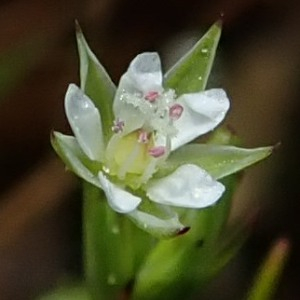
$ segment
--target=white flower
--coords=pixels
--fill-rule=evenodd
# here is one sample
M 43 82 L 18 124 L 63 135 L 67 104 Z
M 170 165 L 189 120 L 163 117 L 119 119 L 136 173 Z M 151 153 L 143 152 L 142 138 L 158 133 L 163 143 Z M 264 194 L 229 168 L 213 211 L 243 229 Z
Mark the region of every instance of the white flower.
M 160 60 L 157 53 L 144 53 L 137 56 L 130 65 L 126 73 L 122 76 L 114 99 L 113 108 L 115 119 L 111 129 L 112 134 L 107 144 L 103 135 L 100 113 L 92 101 L 73 83 L 69 86 L 65 99 L 65 108 L 67 117 L 79 146 L 89 159 L 99 164 L 98 179 L 92 183 L 103 189 L 110 205 L 115 211 L 122 213 L 130 213 L 136 209 L 144 196 L 157 203 L 174 206 L 193 208 L 202 208 L 214 204 L 221 196 L 225 189 L 223 185 L 212 178 L 205 170 L 194 164 L 183 164 L 166 177 L 157 179 L 153 176 L 158 169 L 160 164 L 167 159 L 169 154 L 178 148 L 215 128 L 223 119 L 229 108 L 229 101 L 224 91 L 220 89 L 213 89 L 202 92 L 181 95 L 177 98 L 174 90 L 163 88 L 163 79 Z

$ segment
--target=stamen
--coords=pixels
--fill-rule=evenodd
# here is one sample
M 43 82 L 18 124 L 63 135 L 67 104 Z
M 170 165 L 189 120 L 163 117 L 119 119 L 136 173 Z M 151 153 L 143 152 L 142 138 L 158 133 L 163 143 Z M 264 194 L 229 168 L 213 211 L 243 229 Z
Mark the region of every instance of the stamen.
M 112 131 L 115 133 L 119 133 L 123 131 L 123 128 L 125 124 L 124 121 L 123 121 L 118 118 L 117 119 L 113 121 Z
M 183 106 L 179 105 L 181 104 L 175 103 L 177 104 L 172 105 L 169 110 L 169 115 L 171 119 L 175 121 L 176 120 L 178 120 L 181 116 L 183 112 Z
M 149 92 L 144 96 L 145 100 L 149 101 L 151 103 L 155 102 L 159 96 L 159 93 L 155 91 L 151 91 Z
M 149 137 L 147 132 L 143 130 L 141 130 L 139 134 L 138 141 L 140 143 L 145 144 L 149 142 Z
M 154 147 L 150 149 L 149 149 L 148 153 L 152 156 L 156 158 L 160 157 L 164 155 L 166 151 L 166 147 L 162 146 L 156 146 L 158 147 Z

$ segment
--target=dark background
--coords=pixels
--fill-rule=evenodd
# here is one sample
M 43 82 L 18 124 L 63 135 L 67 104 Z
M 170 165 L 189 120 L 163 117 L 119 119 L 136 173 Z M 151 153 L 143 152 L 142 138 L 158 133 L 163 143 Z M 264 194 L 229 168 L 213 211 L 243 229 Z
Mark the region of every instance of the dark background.
M 299 189 L 300 169 L 299 149 L 300 89 L 300 2 L 289 0 L 214 0 L 208 1 L 186 0 L 163 1 L 153 0 L 100 0 L 70 1 L 1 0 L 0 6 L 0 213 L 0 299 L 22 300 L 30 299 L 54 286 L 68 274 L 80 274 L 81 210 L 78 180 L 64 170 L 63 164 L 56 158 L 49 143 L 50 132 L 54 129 L 67 132 L 68 128 L 63 111 L 63 97 L 69 82 L 78 82 L 78 62 L 74 32 L 74 19 L 78 19 L 92 48 L 116 82 L 126 69 L 129 62 L 137 53 L 148 50 L 161 52 L 165 69 L 198 39 L 212 23 L 222 16 L 224 23 L 223 33 L 211 82 L 211 86 L 222 86 L 230 96 L 232 105 L 230 114 L 226 121 L 242 139 L 246 147 L 254 147 L 282 142 L 280 147 L 268 161 L 247 171 L 236 195 L 232 218 L 246 213 L 250 209 L 257 209 L 259 213 L 251 237 L 236 258 L 210 287 L 200 299 L 242 299 L 260 263 L 275 240 L 280 237 L 289 238 L 291 245 L 291 254 L 276 295 L 276 299 L 299 299 L 299 233 L 300 193 Z

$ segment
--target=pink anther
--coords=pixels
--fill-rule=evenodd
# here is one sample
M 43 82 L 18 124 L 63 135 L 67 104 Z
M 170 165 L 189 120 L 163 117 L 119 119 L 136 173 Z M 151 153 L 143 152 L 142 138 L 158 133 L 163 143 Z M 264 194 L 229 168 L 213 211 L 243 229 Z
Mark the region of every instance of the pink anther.
M 117 118 L 117 119 L 113 121 L 112 131 L 115 133 L 118 133 L 123 131 L 123 128 L 125 124 L 124 121 L 121 120 Z
M 145 100 L 149 101 L 151 103 L 156 101 L 159 96 L 159 93 L 155 91 L 151 91 L 149 92 L 144 96 Z
M 181 105 L 177 103 L 170 107 L 169 111 L 169 115 L 172 120 L 178 120 L 181 116 L 183 112 L 183 106 L 181 106 Z
M 149 142 L 149 140 L 148 133 L 145 131 L 141 130 L 138 137 L 138 142 L 141 143 L 145 144 Z
M 150 149 L 149 149 L 148 153 L 152 156 L 156 158 L 160 157 L 164 155 L 166 151 L 166 148 L 163 146 L 156 146 L 158 147 L 154 147 Z

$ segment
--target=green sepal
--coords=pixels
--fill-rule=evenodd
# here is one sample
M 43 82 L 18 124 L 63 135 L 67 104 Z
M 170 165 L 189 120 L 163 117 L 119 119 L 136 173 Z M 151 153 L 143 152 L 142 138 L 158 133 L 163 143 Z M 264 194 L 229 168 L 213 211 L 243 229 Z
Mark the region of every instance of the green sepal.
M 80 84 L 81 88 L 93 101 L 95 105 L 100 112 L 102 121 L 103 131 L 105 140 L 107 143 L 112 134 L 111 128 L 113 123 L 114 118 L 113 116 L 112 105 L 116 89 L 116 88 L 110 77 L 103 66 L 100 63 L 94 54 L 89 47 L 85 39 L 80 27 L 76 21 L 76 33 L 80 63 Z
M 207 32 L 195 45 L 192 49 L 181 58 L 165 75 L 165 83 L 166 87 L 174 89 L 177 95 L 181 95 L 181 94 L 198 92 L 204 90 L 206 86 L 208 78 L 210 74 L 214 59 L 221 33 L 221 22 L 216 22 Z
M 267 157 L 271 154 L 274 147 L 263 147 L 251 149 L 240 148 L 235 146 L 206 144 L 190 144 L 180 148 L 171 154 L 167 160 L 161 165 L 159 170 L 155 175 L 155 177 L 163 177 L 171 173 L 180 166 L 186 164 L 194 164 L 204 169 L 212 176 L 216 179 L 219 179 L 237 172 Z
M 54 132 L 51 136 L 51 143 L 53 147 L 59 156 L 63 161 L 68 169 L 86 181 L 100 188 L 100 184 L 97 175 L 97 171 L 95 171 L 100 169 L 100 163 L 94 161 L 90 161 L 81 149 L 76 140 L 73 136 L 69 136 L 58 132 Z

